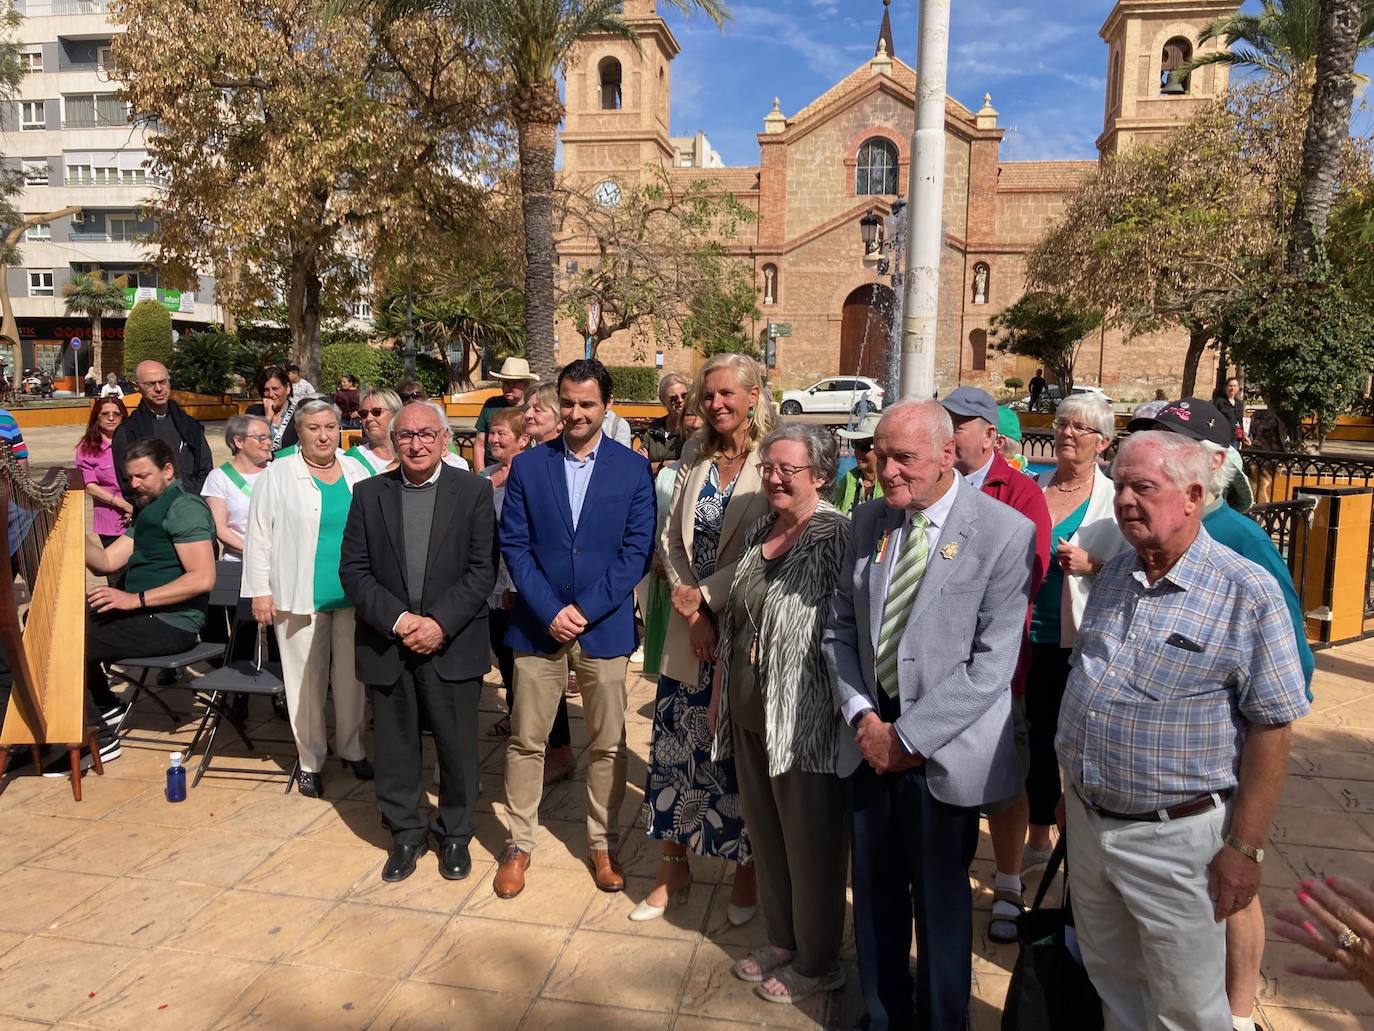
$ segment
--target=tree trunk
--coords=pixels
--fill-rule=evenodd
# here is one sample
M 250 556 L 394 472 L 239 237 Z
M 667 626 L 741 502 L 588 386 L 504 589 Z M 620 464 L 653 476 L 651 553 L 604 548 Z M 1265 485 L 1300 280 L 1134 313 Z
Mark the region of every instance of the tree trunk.
M 92 318 L 92 326 L 90 355 L 91 367 L 96 369 L 98 377 L 103 378 L 104 374 L 101 323 L 101 317 L 97 315 Z
M 553 241 L 552 206 L 555 180 L 554 167 L 557 127 L 563 111 L 552 83 L 535 86 L 531 95 L 516 106 L 526 266 L 524 319 L 526 354 L 533 372 L 543 379 L 552 378 L 557 362 L 555 328 L 554 271 L 556 259 Z
M 1355 87 L 1354 66 L 1358 50 L 1364 5 L 1363 0 L 1321 0 L 1321 16 L 1317 38 L 1316 76 L 1303 145 L 1299 190 L 1296 202 L 1288 259 L 1289 272 L 1301 277 L 1311 266 L 1325 231 L 1333 199 L 1341 149 L 1348 134 Z
M 300 367 L 304 378 L 320 387 L 322 383 L 320 360 L 321 284 L 316 261 L 317 246 L 312 243 L 299 248 L 293 253 L 288 301 L 288 315 L 291 338 L 292 361 Z
M 1191 331 L 1185 360 L 1181 392 L 1181 397 L 1191 397 L 1195 395 L 1197 376 L 1201 357 L 1213 337 L 1212 329 L 1195 323 L 1186 327 Z

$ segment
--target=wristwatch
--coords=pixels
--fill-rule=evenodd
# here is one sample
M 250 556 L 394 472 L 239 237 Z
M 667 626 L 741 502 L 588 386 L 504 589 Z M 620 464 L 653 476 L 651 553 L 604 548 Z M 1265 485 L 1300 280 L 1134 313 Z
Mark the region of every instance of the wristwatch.
M 146 605 L 145 592 L 143 591 L 139 591 L 138 594 L 139 606 L 141 610 L 147 607 Z
M 1227 834 L 1224 839 L 1225 844 L 1258 864 L 1262 864 L 1264 857 L 1264 850 L 1247 844 L 1232 834 Z

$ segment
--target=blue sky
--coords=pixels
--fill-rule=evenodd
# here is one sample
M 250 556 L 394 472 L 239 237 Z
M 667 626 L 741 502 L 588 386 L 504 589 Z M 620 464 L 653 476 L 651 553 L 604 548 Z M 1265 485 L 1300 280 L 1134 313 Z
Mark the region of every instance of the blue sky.
M 734 0 L 734 20 L 722 31 L 701 15 L 684 16 L 670 9 L 663 12 L 683 48 L 673 65 L 671 120 L 674 136 L 704 130 L 727 164 L 750 165 L 757 163 L 757 134 L 776 94 L 789 117 L 872 56 L 883 11 L 882 0 Z M 1008 160 L 1096 158 L 1094 142 L 1102 127 L 1107 50 L 1097 33 L 1112 6 L 1111 0 L 954 0 L 951 29 L 949 92 L 975 111 L 988 91 L 1007 132 L 1001 156 Z M 897 56 L 915 66 L 918 0 L 893 0 L 891 11 Z M 1374 119 L 1367 110 L 1357 112 L 1356 128 L 1370 133 Z M 1360 66 L 1369 75 L 1373 61 L 1364 60 Z

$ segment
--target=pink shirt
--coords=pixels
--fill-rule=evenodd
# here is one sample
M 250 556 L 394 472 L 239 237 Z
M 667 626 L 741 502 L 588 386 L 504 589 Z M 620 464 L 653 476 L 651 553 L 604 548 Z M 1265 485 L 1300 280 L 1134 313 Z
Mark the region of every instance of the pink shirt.
M 123 498 L 115 473 L 111 439 L 102 437 L 99 453 L 92 456 L 81 443 L 77 445 L 75 457 L 77 469 L 81 472 L 85 484 L 94 483 L 106 489 L 115 497 Z M 120 510 L 101 501 L 94 501 L 93 530 L 97 535 L 112 536 L 120 535 L 125 531 Z

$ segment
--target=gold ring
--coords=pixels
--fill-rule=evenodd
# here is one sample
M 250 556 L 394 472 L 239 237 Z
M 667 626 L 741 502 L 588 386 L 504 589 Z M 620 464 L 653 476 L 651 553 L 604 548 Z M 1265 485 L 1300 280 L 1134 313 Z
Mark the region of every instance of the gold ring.
M 1348 927 L 1341 931 L 1337 938 L 1337 944 L 1344 950 L 1351 950 L 1362 943 L 1361 937 Z

